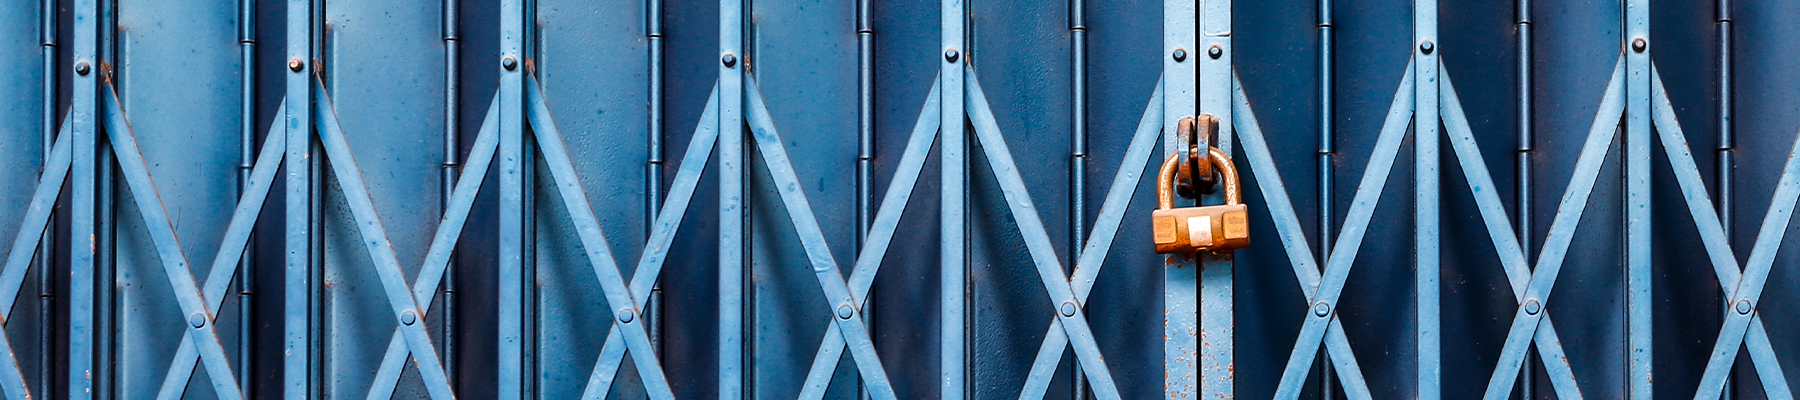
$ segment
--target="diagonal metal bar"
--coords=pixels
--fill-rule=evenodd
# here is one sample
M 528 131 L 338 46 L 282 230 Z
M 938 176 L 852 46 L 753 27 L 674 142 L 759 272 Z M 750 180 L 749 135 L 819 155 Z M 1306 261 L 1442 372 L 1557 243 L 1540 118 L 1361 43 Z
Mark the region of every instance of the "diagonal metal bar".
M 985 94 L 973 69 L 965 67 L 963 71 L 967 90 L 967 112 L 983 151 L 998 182 L 1052 304 L 1058 307 L 1056 315 L 1073 347 L 1077 358 L 1090 381 L 1097 397 L 1104 399 L 1118 399 L 1120 395 L 1088 324 L 1084 311 L 1056 254 L 1049 237 L 994 117 Z
M 1723 291 L 1729 291 L 1738 286 L 1743 279 L 1734 252 L 1730 247 L 1718 213 L 1699 174 L 1699 170 L 1663 85 L 1660 74 L 1652 65 L 1652 99 L 1653 125 L 1660 138 L 1678 183 L 1714 268 Z M 1771 346 L 1760 314 L 1754 314 L 1747 335 L 1747 346 L 1767 396 L 1774 398 L 1792 399 L 1793 395 Z M 1716 398 L 1723 389 L 1725 375 L 1718 376 L 1716 381 L 1708 380 L 1704 374 L 1699 390 Z M 1734 351 L 1733 357 L 1722 360 L 1709 360 L 1709 366 L 1714 361 L 1725 361 L 1728 368 L 1736 359 Z M 1707 390 L 1711 385 L 1717 385 L 1717 390 Z M 1709 397 L 1698 393 L 1695 398 Z
M 827 302 L 835 314 L 834 323 L 848 346 L 872 398 L 883 400 L 892 400 L 896 398 L 884 368 L 876 352 L 860 310 L 855 304 L 858 297 L 850 292 L 839 266 L 832 254 L 779 134 L 774 125 L 755 79 L 745 79 L 747 118 L 754 140 L 786 208 L 790 220 L 794 226 Z
M 935 80 L 913 129 L 909 140 L 875 217 L 870 226 L 863 248 L 859 253 L 849 279 L 849 286 L 855 307 L 859 309 L 865 305 L 868 293 L 894 235 L 939 131 L 940 120 L 934 111 L 938 109 L 940 80 Z M 827 328 L 798 398 L 802 400 L 818 400 L 824 397 L 847 344 L 836 324 L 830 324 Z
M 449 261 L 473 207 L 475 199 L 487 176 L 499 144 L 497 119 L 499 103 L 497 95 L 490 105 L 464 167 L 451 194 L 450 202 L 430 244 L 423 264 L 411 287 L 415 299 L 422 299 L 420 319 L 427 315 L 436 298 L 435 293 L 448 267 Z M 367 397 L 371 400 L 383 400 L 391 398 L 410 353 L 402 330 L 397 327 L 391 337 L 385 353 Z
M 1489 235 L 1508 277 L 1515 300 L 1521 305 L 1527 301 L 1524 296 L 1531 272 L 1509 217 L 1500 199 L 1490 172 L 1487 168 L 1446 68 L 1441 64 L 1438 69 L 1441 100 L 1439 105 L 1450 143 L 1460 163 Z M 1581 399 L 1580 393 L 1565 356 L 1548 356 L 1566 354 L 1552 328 L 1551 320 L 1547 314 L 1541 322 L 1535 339 L 1546 364 L 1559 364 L 1546 366 L 1553 386 L 1561 399 Z M 1504 385 L 1509 392 L 1513 385 Z
M 422 325 L 424 314 L 410 288 L 372 199 L 337 117 L 334 106 L 320 79 L 316 74 L 313 81 L 314 113 L 318 119 L 317 128 L 320 140 L 333 172 L 339 182 L 345 200 L 355 221 L 364 246 L 374 266 L 395 317 L 404 332 L 416 362 L 416 366 L 432 399 L 447 400 L 456 398 L 429 336 Z
M 10 320 L 10 314 L 49 220 L 58 197 L 70 171 L 72 158 L 70 116 L 65 116 L 58 135 L 44 161 L 44 170 L 36 187 L 0 275 L 0 323 Z M 21 370 L 11 343 L 4 333 L 0 332 L 0 367 L 0 389 L 8 400 L 30 400 L 32 396 Z
M 117 158 L 119 169 L 131 192 L 170 284 L 177 303 L 188 320 L 187 338 L 197 347 L 217 395 L 224 399 L 242 399 L 242 393 L 237 384 L 234 370 L 227 359 L 215 328 L 213 316 L 201 294 L 174 230 L 174 223 L 166 211 L 126 118 L 111 84 L 108 82 L 103 88 L 106 105 L 103 109 L 104 126 Z
M 1158 82 L 1151 96 L 1101 207 L 1093 233 L 1088 237 L 1071 279 L 1071 285 L 1077 300 L 1085 304 L 1117 233 L 1162 132 L 1163 102 L 1163 86 Z M 1019 397 L 1023 400 L 1043 399 L 1068 343 L 1068 338 L 1057 321 L 1051 321 Z M 1087 232 L 1074 232 L 1075 235 L 1083 235 Z
M 242 256 L 284 156 L 285 135 L 274 133 L 266 136 L 246 188 L 236 206 L 202 291 L 209 313 L 218 314 L 239 260 Z M 178 400 L 184 395 L 191 379 L 200 354 L 194 346 L 190 332 L 189 339 L 181 341 L 157 396 L 158 400 Z M 275 115 L 284 115 L 286 104 L 284 100 Z
M 698 123 L 667 197 L 660 208 L 651 233 L 646 242 L 644 253 L 640 258 L 630 283 L 633 304 L 645 304 L 660 273 L 674 237 L 679 228 L 717 141 L 718 136 L 716 124 Z M 627 351 L 619 326 L 616 324 L 610 327 L 599 358 L 590 374 L 582 399 L 589 400 L 602 400 L 607 398 Z M 699 121 L 711 121 L 717 118 L 717 104 L 718 88 L 716 84 Z
M 1360 248 L 1382 191 L 1387 182 L 1412 116 L 1414 69 L 1410 60 L 1386 118 L 1340 234 L 1321 276 L 1312 265 L 1313 258 L 1289 202 L 1271 206 L 1272 213 L 1286 214 L 1276 219 L 1286 221 L 1277 224 L 1303 290 L 1308 293 L 1309 313 L 1286 365 L 1275 398 L 1289 399 L 1297 397 L 1320 344 L 1325 344 L 1340 372 L 1344 366 L 1336 364 L 1339 358 L 1353 358 L 1346 339 L 1335 338 L 1325 341 L 1330 330 L 1340 331 L 1334 309 L 1356 255 Z M 1244 135 L 1247 152 L 1254 146 L 1261 147 L 1251 153 L 1251 163 L 1260 183 L 1265 176 L 1279 175 L 1259 132 L 1254 139 Z M 1366 393 L 1364 382 L 1347 379 L 1343 382 L 1347 388 L 1355 383 L 1359 392 Z M 1273 189 L 1286 190 L 1264 186 L 1265 196 Z M 1286 193 L 1281 193 L 1279 198 L 1286 200 Z
M 1787 160 L 1741 277 L 1736 275 L 1735 264 L 1727 264 L 1728 268 L 1719 268 L 1720 256 L 1736 260 L 1722 245 L 1719 252 L 1709 243 L 1709 253 L 1721 253 L 1713 256 L 1721 285 L 1731 294 L 1730 301 L 1736 312 L 1728 314 L 1714 345 L 1695 399 L 1717 399 L 1724 390 L 1725 382 L 1739 350 L 1758 315 L 1759 300 L 1793 214 L 1796 200 L 1800 200 L 1800 138 L 1798 136 Z M 1658 107 L 1656 126 L 1664 134 L 1664 146 L 1672 162 L 1684 161 L 1691 165 L 1691 154 L 1684 160 L 1678 160 L 1677 153 L 1686 155 L 1687 147 L 1683 138 L 1679 143 L 1673 143 L 1680 131 L 1658 76 L 1652 76 L 1654 107 Z M 1760 354 L 1771 363 L 1757 362 L 1759 375 L 1782 376 L 1771 349 L 1754 347 L 1749 350 L 1754 355 Z M 1779 394 L 1792 398 L 1784 381 L 1779 386 L 1771 385 L 1768 378 L 1764 378 L 1766 391 L 1774 398 Z M 1706 229 L 1716 223 L 1716 212 L 1706 211 L 1714 220 Z M 1683 181 L 1685 192 L 1695 192 Z M 1766 332 L 1759 332 L 1755 335 L 1766 338 Z M 1690 208 L 1695 207 L 1690 199 Z
M 528 123 L 536 135 L 540 152 L 567 210 L 596 276 L 599 280 L 609 304 L 617 310 L 613 313 L 615 324 L 624 326 L 621 332 L 647 389 L 654 398 L 673 398 L 672 392 L 643 325 L 639 303 L 635 302 L 614 258 L 576 170 L 535 77 L 527 75 L 525 85 Z
M 1532 303 L 1540 309 L 1546 304 L 1589 199 L 1614 138 L 1625 107 L 1624 98 L 1625 63 L 1622 58 L 1615 68 L 1571 177 L 1570 183 L 1563 195 L 1536 265 L 1517 308 L 1494 373 L 1491 377 L 1484 399 L 1501 400 L 1508 396 L 1522 366 L 1527 347 L 1538 337 L 1537 332 L 1545 312 L 1531 312 Z
M 1283 181 L 1273 159 L 1265 138 L 1240 82 L 1234 77 L 1234 124 L 1244 150 L 1278 231 L 1303 288 L 1317 287 L 1320 277 L 1314 259 Z M 1365 379 L 1349 345 L 1340 321 L 1334 318 L 1326 328 L 1324 342 L 1342 387 L 1352 400 L 1366 400 L 1371 398 Z M 1397 105 L 1410 103 L 1410 98 L 1401 98 L 1410 94 L 1412 68 L 1408 68 L 1396 96 L 1395 106 L 1391 107 L 1388 116 L 1389 124 L 1403 124 L 1411 115 Z M 1310 372 L 1311 358 L 1304 361 L 1305 371 L 1284 371 L 1284 377 L 1291 373 L 1303 374 Z M 1299 395 L 1298 391 L 1284 393 L 1279 391 L 1276 398 L 1293 398 Z

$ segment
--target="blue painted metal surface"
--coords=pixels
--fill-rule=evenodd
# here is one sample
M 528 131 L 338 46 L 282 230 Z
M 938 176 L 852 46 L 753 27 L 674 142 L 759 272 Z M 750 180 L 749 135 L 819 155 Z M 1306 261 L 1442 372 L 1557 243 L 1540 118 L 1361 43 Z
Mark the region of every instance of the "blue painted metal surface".
M 1800 11 L 1763 2 L 1697 1 L 1443 2 L 942 0 L 938 1 L 540 0 L 367 2 L 266 0 L 188 4 L 134 0 L 71 0 L 0 4 L 0 206 L 0 321 L 0 391 L 6 398 L 731 399 L 1110 398 L 1792 398 L 1797 298 L 1791 219 L 1800 191 L 1793 43 L 1800 42 Z M 1221 121 L 1215 144 L 1242 167 L 1255 245 L 1229 256 L 1164 257 L 1148 251 L 1149 162 L 1175 153 L 1174 121 L 1204 113 Z M 1738 209 L 1766 210 L 1756 226 L 1736 222 Z

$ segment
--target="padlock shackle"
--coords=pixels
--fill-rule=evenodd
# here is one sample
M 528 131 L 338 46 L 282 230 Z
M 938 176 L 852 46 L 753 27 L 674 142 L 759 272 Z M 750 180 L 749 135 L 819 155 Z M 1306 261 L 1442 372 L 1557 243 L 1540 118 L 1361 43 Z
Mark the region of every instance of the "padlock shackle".
M 1214 166 L 1217 173 L 1223 177 L 1222 188 L 1224 192 L 1226 204 L 1231 205 L 1241 204 L 1241 192 L 1238 174 L 1231 159 L 1217 147 L 1209 147 L 1208 158 Z M 1180 151 L 1167 157 L 1159 169 L 1158 180 L 1158 209 L 1173 209 L 1173 181 L 1175 177 L 1176 168 L 1180 160 Z

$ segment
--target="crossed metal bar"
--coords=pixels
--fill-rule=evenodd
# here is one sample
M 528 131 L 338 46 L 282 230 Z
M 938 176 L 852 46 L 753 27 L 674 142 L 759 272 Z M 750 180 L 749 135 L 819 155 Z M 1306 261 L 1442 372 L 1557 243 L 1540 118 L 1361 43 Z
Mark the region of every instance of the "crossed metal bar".
M 1076 285 L 1065 272 L 1010 151 L 994 117 L 986 96 L 972 67 L 964 66 L 963 71 L 967 92 L 967 114 L 979 143 L 1000 186 L 1019 231 L 1024 240 L 1040 278 L 1055 309 L 1051 310 L 1089 380 L 1097 397 L 1104 399 L 1120 399 L 1119 392 L 1096 342 L 1085 315 L 1082 298 L 1077 295 Z M 1091 286 L 1092 277 L 1083 274 L 1085 285 Z M 1134 137 L 1134 142 L 1139 142 L 1144 129 L 1140 129 L 1140 137 Z M 1091 269 L 1098 269 L 1099 265 L 1093 265 Z
M 1757 309 L 1762 292 L 1800 195 L 1800 138 L 1796 139 L 1795 146 L 1786 162 L 1750 255 L 1741 272 L 1705 186 L 1657 70 L 1651 66 L 1651 95 L 1652 119 L 1707 252 L 1723 291 L 1729 294 L 1730 308 L 1712 351 L 1694 399 L 1718 399 L 1723 391 L 1740 347 L 1746 347 L 1768 398 L 1794 399 L 1769 339 L 1769 334 Z
M 894 236 L 903 213 L 912 195 L 916 183 L 923 170 L 927 156 L 939 133 L 940 121 L 931 111 L 936 110 L 940 105 L 939 88 L 942 79 L 935 81 L 924 104 L 896 170 L 868 232 L 864 246 L 857 257 L 848 282 L 853 308 L 860 309 L 866 304 L 867 295 Z M 836 323 L 828 326 L 802 388 L 799 398 L 803 400 L 817 400 L 823 398 L 848 342 Z M 752 110 L 764 109 L 759 92 L 754 92 L 757 106 Z M 752 118 L 758 118 L 767 111 L 757 111 Z
M 401 268 L 383 224 L 376 212 L 372 197 L 358 167 L 339 122 L 332 102 L 320 78 L 315 74 L 313 80 L 314 114 L 319 118 L 315 127 L 329 164 L 336 177 L 368 255 L 373 263 L 409 351 L 431 397 L 437 400 L 449 400 L 455 397 L 428 333 L 424 328 L 424 312 Z M 422 288 L 427 294 L 436 289 L 434 285 Z
M 1366 169 L 1322 275 L 1314 264 L 1315 259 L 1261 131 L 1242 88 L 1234 75 L 1236 128 L 1240 132 L 1246 153 L 1302 290 L 1306 293 L 1309 305 L 1302 329 L 1287 363 L 1274 397 L 1278 399 L 1297 398 L 1321 343 L 1325 346 L 1346 393 L 1352 400 L 1365 400 L 1372 398 L 1334 308 L 1362 242 L 1382 191 L 1386 184 L 1411 120 L 1415 79 L 1413 66 L 1410 60 L 1390 107 Z
M 541 153 L 585 251 L 609 305 L 618 309 L 613 315 L 614 324 L 609 332 L 607 343 L 584 395 L 588 399 L 602 399 L 611 386 L 611 379 L 622 361 L 626 349 L 619 349 L 618 342 L 623 339 L 651 398 L 674 399 L 674 397 L 640 317 L 650 289 L 661 269 L 661 261 L 685 208 L 707 156 L 685 160 L 678 175 L 677 190 L 670 197 L 670 201 L 680 201 L 673 214 L 659 215 L 657 233 L 653 233 L 643 261 L 651 264 L 637 269 L 630 287 L 626 284 L 575 169 L 561 134 L 554 122 L 535 76 L 528 75 L 525 80 L 526 118 L 536 136 Z M 696 145 L 690 146 L 689 153 L 709 151 L 711 145 L 700 146 L 717 138 L 716 132 L 709 134 L 703 131 L 695 135 Z
M 44 168 L 4 264 L 4 268 L 0 270 L 0 324 L 8 320 L 30 266 L 37 251 L 57 199 L 68 176 L 72 165 L 71 122 L 72 114 L 65 116 L 55 141 L 46 157 Z M 30 400 L 32 396 L 21 370 L 11 343 L 4 332 L 0 330 L 0 389 L 8 400 Z
M 179 306 L 187 317 L 186 340 L 182 341 L 180 348 L 189 350 L 178 355 L 177 363 L 186 360 L 187 373 L 191 374 L 195 356 L 203 362 L 218 397 L 225 399 L 241 399 L 243 395 L 215 328 L 215 316 L 235 269 L 236 259 L 242 255 L 243 245 L 254 222 L 254 212 L 246 216 L 234 214 L 233 226 L 240 237 L 229 236 L 218 257 L 224 264 L 215 263 L 204 294 L 195 280 L 188 260 L 174 230 L 174 222 L 167 213 L 114 89 L 109 79 L 102 87 L 105 103 L 103 115 L 105 130 L 116 155 L 118 164 L 163 267 Z M 254 190 L 247 192 L 247 201 L 265 196 L 274 171 L 270 168 L 253 187 L 260 185 L 261 195 Z M 163 393 L 184 391 L 188 383 L 186 378 L 172 384 L 165 382 Z M 239 208 L 260 208 L 260 200 L 254 205 L 240 203 Z
M 1068 281 L 1078 302 L 1085 302 L 1090 294 L 1131 202 L 1134 193 L 1162 133 L 1163 107 L 1163 85 L 1159 82 L 1151 96 L 1104 201 L 1091 233 L 1076 264 L 1073 275 Z M 1021 399 L 1040 399 L 1045 396 L 1063 353 L 1071 341 L 1059 321 L 1051 321 L 1020 396 Z M 1118 397 L 1116 391 L 1110 396 Z

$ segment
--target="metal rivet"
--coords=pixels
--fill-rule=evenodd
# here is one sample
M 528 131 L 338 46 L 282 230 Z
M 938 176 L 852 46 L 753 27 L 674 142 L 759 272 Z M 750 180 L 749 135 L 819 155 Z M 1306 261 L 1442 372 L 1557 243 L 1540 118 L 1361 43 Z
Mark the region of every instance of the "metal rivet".
M 78 62 L 75 66 L 75 71 L 80 75 L 84 76 L 89 74 L 91 68 L 88 62 L 82 61 L 84 62 Z
M 1431 41 L 1427 40 L 1422 42 L 1419 46 L 1420 50 L 1425 54 L 1430 55 L 1435 49 L 1435 44 Z
M 302 71 L 304 65 L 303 61 L 297 58 L 289 59 L 288 66 L 291 71 L 298 72 Z
M 1529 315 L 1536 315 L 1541 312 L 1542 308 L 1540 303 L 1536 300 L 1528 300 L 1524 305 L 1524 311 Z
M 727 67 L 734 67 L 738 61 L 736 56 L 731 53 L 725 53 L 721 58 L 722 64 Z
M 1647 48 L 1647 41 L 1642 38 L 1635 38 L 1632 43 L 1632 47 L 1635 52 L 1644 52 Z
M 1064 302 L 1061 306 L 1060 310 L 1063 316 L 1068 317 L 1074 316 L 1077 310 L 1077 306 L 1072 302 Z
M 1218 59 L 1222 57 L 1223 51 L 1221 47 L 1217 45 L 1213 45 L 1209 47 L 1208 52 L 1209 57 L 1213 59 Z
M 851 305 L 847 304 L 841 304 L 836 310 L 836 314 L 838 318 L 848 320 L 854 316 L 854 310 Z
M 944 55 L 945 59 L 949 62 L 955 62 L 959 59 L 960 54 L 957 49 L 952 48 L 945 50 Z
M 401 322 L 406 325 L 412 325 L 417 322 L 417 315 L 413 311 L 410 310 L 402 312 L 400 318 Z
M 1313 309 L 1313 313 L 1318 317 L 1324 317 L 1328 316 L 1331 312 L 1331 308 L 1328 303 L 1324 302 L 1319 302 L 1314 305 Z
M 1187 53 L 1185 49 L 1177 48 L 1172 53 L 1172 59 L 1178 62 L 1184 61 L 1187 57 Z
M 1736 310 L 1741 314 L 1749 314 L 1752 310 L 1751 303 L 1746 299 L 1740 299 L 1736 304 Z
M 617 310 L 615 317 L 620 323 L 629 324 L 634 320 L 635 316 L 635 312 L 628 308 Z
M 513 70 L 517 67 L 517 62 L 515 58 L 511 56 L 505 56 L 502 61 L 502 66 L 507 70 Z
M 192 327 L 196 328 L 200 328 L 206 325 L 207 319 L 205 315 L 201 313 L 195 313 L 190 315 L 189 322 Z

